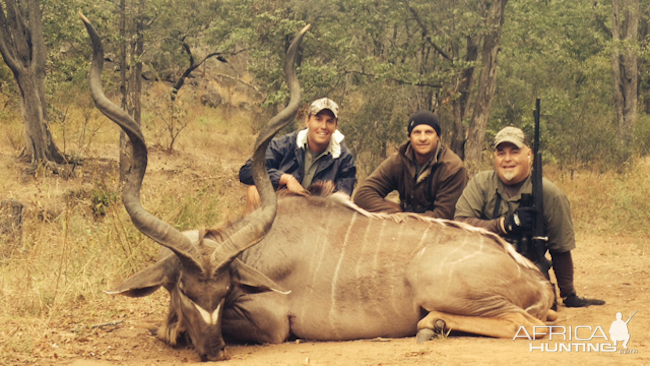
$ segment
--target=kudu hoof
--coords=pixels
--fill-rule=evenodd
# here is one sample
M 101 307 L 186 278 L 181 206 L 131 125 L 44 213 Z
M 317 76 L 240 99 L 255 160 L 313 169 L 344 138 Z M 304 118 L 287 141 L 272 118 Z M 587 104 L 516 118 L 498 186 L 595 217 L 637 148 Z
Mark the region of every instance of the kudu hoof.
M 437 319 L 434 323 L 434 328 L 433 330 L 436 335 L 445 335 L 446 323 L 443 319 Z
M 434 338 L 435 334 L 434 330 L 427 328 L 426 328 L 419 330 L 417 333 L 416 340 L 417 344 L 421 344 L 422 343 L 430 340 Z

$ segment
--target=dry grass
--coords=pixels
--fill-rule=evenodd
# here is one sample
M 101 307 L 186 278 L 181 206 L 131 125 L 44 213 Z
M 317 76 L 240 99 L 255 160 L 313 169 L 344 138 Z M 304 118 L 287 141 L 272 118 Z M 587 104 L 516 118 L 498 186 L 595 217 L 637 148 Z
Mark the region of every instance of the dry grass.
M 82 327 L 116 317 L 115 306 L 103 306 L 111 301 L 103 292 L 155 260 L 159 246 L 142 236 L 132 225 L 121 204 L 119 193 L 117 159 L 118 131 L 111 122 L 95 113 L 88 114 L 80 108 L 76 110 L 69 109 L 65 124 L 54 124 L 52 129 L 58 146 L 62 147 L 65 135 L 67 153 L 84 159 L 83 165 L 76 168 L 74 178 L 65 180 L 57 175 L 33 177 L 23 175 L 24 165 L 16 159 L 24 140 L 20 116 L 15 114 L 0 126 L 0 135 L 6 140 L 0 148 L 2 177 L 0 183 L 3 199 L 12 198 L 24 204 L 23 241 L 7 258 L 0 258 L 0 364 L 11 364 L 27 356 L 44 342 L 51 326 L 70 323 L 70 327 Z M 231 111 L 233 129 L 221 117 L 221 111 L 194 105 L 186 117 L 192 121 L 180 137 L 175 152 L 170 155 L 160 148 L 150 132 L 156 125 L 144 126 L 145 134 L 151 146 L 148 171 L 142 190 L 143 205 L 151 212 L 181 229 L 212 226 L 226 219 L 239 217 L 243 205 L 244 189 L 237 180 L 238 169 L 250 153 L 254 138 L 250 131 L 251 115 Z M 74 322 L 67 318 L 72 312 L 76 314 Z
M 2 198 L 13 198 L 23 202 L 25 209 L 23 242 L 8 258 L 0 259 L 0 365 L 31 361 L 30 354 L 52 343 L 52 328 L 68 329 L 67 337 L 77 337 L 92 324 L 110 321 L 134 310 L 129 300 L 109 297 L 102 293 L 154 260 L 159 247 L 134 229 L 120 202 L 116 163 L 117 129 L 108 121 L 94 112 L 81 108 L 70 110 L 64 125 L 58 125 L 52 130 L 60 147 L 65 130 L 66 152 L 85 158 L 74 179 L 65 180 L 58 176 L 26 177 L 22 174 L 23 165 L 15 160 L 23 141 L 20 116 L 11 111 L 3 111 L 6 117 L 0 127 L 0 136 L 5 136 L 0 148 L 0 161 Z M 247 112 L 215 110 L 196 104 L 188 108 L 187 117 L 192 121 L 181 135 L 172 155 L 163 151 L 166 135 L 154 118 L 144 120 L 144 130 L 151 149 L 148 173 L 142 191 L 143 204 L 150 212 L 182 229 L 212 226 L 226 219 L 239 217 L 243 205 L 245 188 L 237 181 L 237 170 L 250 154 L 254 138 L 252 131 L 255 116 Z M 650 202 L 644 194 L 650 190 L 650 160 L 640 160 L 636 169 L 625 175 L 580 171 L 572 181 L 562 172 L 552 167 L 546 169 L 547 176 L 570 196 L 577 230 L 605 235 L 624 233 L 638 238 L 638 245 L 646 247 L 650 229 L 645 225 L 650 214 Z M 137 299 L 137 311 L 164 313 L 164 293 L 144 299 Z
M 636 238 L 637 244 L 647 248 L 647 242 L 650 235 L 650 227 L 646 224 L 650 219 L 650 202 L 647 198 L 647 193 L 650 189 L 650 158 L 639 158 L 636 162 L 634 168 L 622 174 L 610 171 L 602 173 L 597 171 L 587 170 L 579 171 L 571 180 L 569 173 L 560 171 L 554 167 L 545 168 L 545 176 L 554 181 L 568 196 L 572 205 L 572 212 L 576 231 L 602 235 L 624 235 Z

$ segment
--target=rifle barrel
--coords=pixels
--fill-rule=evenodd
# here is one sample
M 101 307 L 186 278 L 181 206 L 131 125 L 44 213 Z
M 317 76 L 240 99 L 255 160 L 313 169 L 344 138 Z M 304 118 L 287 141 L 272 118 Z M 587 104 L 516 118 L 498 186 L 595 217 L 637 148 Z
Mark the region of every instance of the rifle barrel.
M 632 316 L 626 321 L 626 325 L 638 311 L 637 309 Z

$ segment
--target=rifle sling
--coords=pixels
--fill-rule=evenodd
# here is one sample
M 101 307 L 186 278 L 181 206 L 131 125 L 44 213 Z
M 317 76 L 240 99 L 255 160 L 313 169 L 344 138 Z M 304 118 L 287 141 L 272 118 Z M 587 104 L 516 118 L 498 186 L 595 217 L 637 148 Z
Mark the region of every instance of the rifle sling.
M 501 205 L 502 198 L 497 189 L 496 196 L 496 201 L 492 217 L 492 219 L 496 219 L 496 218 L 500 217 L 501 211 L 500 207 Z

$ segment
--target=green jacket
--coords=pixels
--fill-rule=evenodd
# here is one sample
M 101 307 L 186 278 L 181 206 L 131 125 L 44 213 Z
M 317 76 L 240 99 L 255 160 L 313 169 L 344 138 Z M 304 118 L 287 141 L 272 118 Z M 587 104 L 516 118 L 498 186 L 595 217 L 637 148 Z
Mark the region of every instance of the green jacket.
M 414 154 L 409 141 L 399 147 L 398 152 L 385 160 L 356 190 L 353 199 L 358 206 L 372 212 L 384 212 L 388 213 L 405 212 L 415 212 L 438 218 L 452 219 L 454 214 L 454 207 L 464 188 L 467 183 L 468 175 L 462 160 L 452 151 L 439 143 L 436 153 L 431 161 L 417 174 L 418 169 Z M 386 195 L 396 190 L 399 194 L 400 202 L 400 209 L 385 200 Z
M 504 235 L 495 220 L 511 213 L 519 207 L 522 193 L 532 193 L 532 183 L 530 175 L 525 181 L 517 194 L 512 197 L 508 197 L 503 184 L 495 171 L 486 171 L 478 174 L 470 180 L 468 184 L 456 205 L 455 218 L 459 221 L 463 221 L 473 225 L 485 228 L 498 234 Z M 563 253 L 575 249 L 575 238 L 568 197 L 555 185 L 544 177 L 543 182 L 543 196 L 545 231 L 548 238 L 548 249 L 553 252 Z M 495 215 L 495 208 L 498 194 L 501 198 L 500 206 Z

